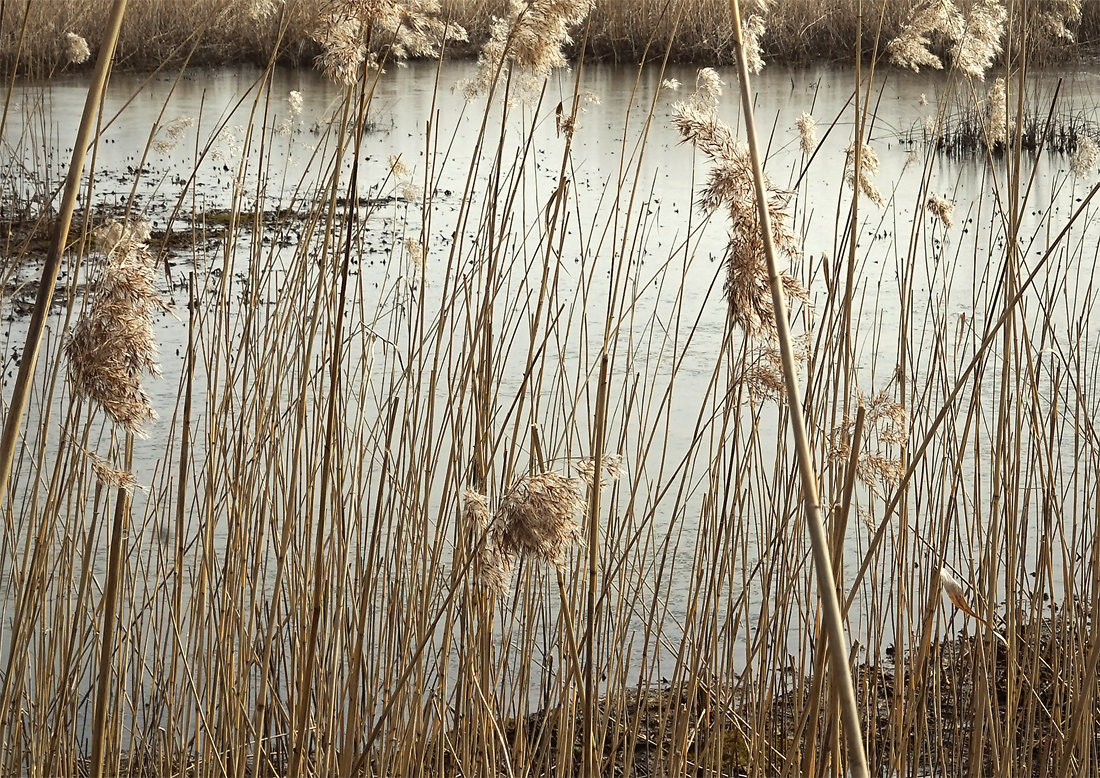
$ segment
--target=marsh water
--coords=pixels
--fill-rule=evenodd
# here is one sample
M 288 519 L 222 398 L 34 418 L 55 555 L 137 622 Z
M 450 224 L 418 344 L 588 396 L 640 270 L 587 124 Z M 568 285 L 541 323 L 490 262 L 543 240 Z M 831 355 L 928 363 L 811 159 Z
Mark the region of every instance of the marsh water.
M 698 448 L 701 416 L 713 411 L 715 398 L 705 396 L 729 327 L 722 289 L 726 226 L 722 217 L 705 218 L 694 202 L 706 172 L 705 161 L 680 140 L 670 120 L 673 104 L 693 88 L 696 69 L 586 65 L 580 77 L 581 110 L 567 167 L 571 213 L 556 268 L 556 301 L 571 326 L 553 340 L 553 358 L 577 383 L 547 391 L 576 392 L 596 372 L 607 320 L 623 355 L 612 366 L 612 384 L 641 385 L 650 397 L 675 392 L 648 454 L 624 451 L 627 474 L 656 473 L 671 462 L 688 473 L 674 511 L 664 507 L 659 477 L 616 495 L 607 511 L 655 522 L 658 536 L 680 523 L 676 578 L 668 585 L 668 636 L 688 618 L 694 524 L 703 504 L 709 458 Z M 160 281 L 167 308 L 156 322 L 162 375 L 146 383 L 160 416 L 136 445 L 134 476 L 147 489 L 135 495 L 134 555 L 143 556 L 181 531 L 158 506 L 153 485 L 170 467 L 188 337 L 188 285 L 193 274 L 199 309 L 225 304 L 275 308 L 301 234 L 291 215 L 319 198 L 342 92 L 312 70 L 278 71 L 259 103 L 260 73 L 229 67 L 182 77 L 115 74 L 102 113 L 102 139 L 96 149 L 93 212 L 115 213 L 130 200 L 153 229 L 200 236 L 167 251 Z M 997 167 L 981 155 L 929 151 L 925 126 L 942 94 L 970 89 L 945 75 L 888 71 L 875 80 L 869 138 L 881 164 L 875 178 L 887 201 L 882 209 L 865 202 L 857 241 L 858 389 L 866 398 L 892 385 L 900 361 L 910 363 L 920 386 L 921 351 L 934 345 L 901 337 L 903 314 L 915 330 L 958 332 L 960 362 L 970 353 L 998 287 L 992 260 L 1000 251 Z M 471 76 L 472 64 L 412 64 L 383 74 L 371 104 L 369 130 L 362 138 L 359 194 L 366 221 L 353 261 L 355 325 L 401 334 L 393 323 L 417 308 L 432 313 L 447 303 L 446 291 L 476 271 L 462 256 L 451 259 L 463 191 L 482 213 L 491 165 L 470 174 L 469 159 L 485 114 L 452 86 Z M 853 71 L 834 67 L 787 69 L 770 65 L 754 80 L 756 117 L 767 144 L 766 172 L 778 187 L 795 191 L 788 206 L 805 249 L 790 270 L 810 288 L 813 307 L 799 314 L 802 329 L 827 302 L 829 260 L 845 250 L 845 152 L 851 136 Z M 515 209 L 519 214 L 493 315 L 504 319 L 535 306 L 541 248 L 522 224 L 536 222 L 558 180 L 565 139 L 555 122 L 555 107 L 572 99 L 573 74 L 563 74 L 542 96 L 490 112 L 492 142 L 482 155 L 527 159 Z M 83 79 L 57 78 L 46 84 L 18 83 L 4 139 L 5 201 L 49 210 L 64 174 L 85 94 Z M 1089 315 L 1100 223 L 1088 217 L 1075 227 L 1061 257 L 1036 285 L 1050 305 L 1034 304 L 1025 314 L 1053 339 L 1063 335 L 1091 345 L 1100 320 Z M 1094 180 L 1071 175 L 1068 154 L 1046 151 L 1023 155 L 1031 193 L 1020 232 L 1025 264 L 1042 256 Z M 1096 127 L 1100 73 L 1049 71 L 1026 98 L 1036 115 L 1068 116 L 1083 127 Z M 20 307 L 38 270 L 33 262 L 13 270 L 5 291 L 4 387 L 12 380 L 27 324 Z M 919 259 L 907 257 L 914 221 L 927 218 L 921 205 L 932 191 L 956 203 L 953 228 L 928 228 Z M 785 444 L 784 416 L 775 402 L 762 402 L 745 419 L 777 448 Z M 494 376 L 501 399 L 523 392 L 523 359 L 507 359 Z M 800 148 L 796 120 L 805 111 L 817 117 L 822 137 L 811 166 Z M 376 358 L 379 370 L 393 370 L 383 339 L 368 336 L 350 346 L 361 359 Z M 629 251 L 604 229 L 617 210 L 634 223 Z M 364 390 L 348 414 L 381 415 L 389 400 Z M 858 565 L 868 529 L 856 520 L 849 527 L 849 565 Z M 629 299 L 611 299 L 608 285 L 589 280 L 626 273 Z M 147 149 L 152 126 L 180 120 L 177 133 Z M 737 129 L 740 125 L 735 88 L 724 97 L 723 117 Z M 258 285 L 248 268 L 259 256 L 276 268 Z M 247 215 L 236 241 L 224 240 L 233 212 Z M 27 423 L 32 442 L 45 415 L 33 409 Z M 965 468 L 972 470 L 989 451 L 967 450 Z M 216 377 L 199 370 L 195 378 L 199 396 Z M 409 255 L 408 237 L 424 246 L 423 263 Z M 67 312 L 59 303 L 49 326 L 56 334 Z M 286 99 L 293 90 L 302 94 L 302 112 L 292 111 Z M 261 119 L 270 131 L 263 139 L 245 136 Z M 196 434 L 194 458 L 201 461 L 207 438 Z M 511 353 L 522 356 L 529 344 L 519 335 Z M 747 567 L 768 551 L 759 547 L 742 563 Z M 426 210 L 420 195 L 425 183 L 433 191 Z M 1056 497 L 1068 505 L 1082 498 L 1067 492 Z M 530 126 L 535 140 L 530 149 L 521 146 Z M 445 399 L 454 389 L 443 382 L 437 392 Z M 409 172 L 394 173 L 395 156 Z M 1055 452 L 1068 461 L 1073 448 Z

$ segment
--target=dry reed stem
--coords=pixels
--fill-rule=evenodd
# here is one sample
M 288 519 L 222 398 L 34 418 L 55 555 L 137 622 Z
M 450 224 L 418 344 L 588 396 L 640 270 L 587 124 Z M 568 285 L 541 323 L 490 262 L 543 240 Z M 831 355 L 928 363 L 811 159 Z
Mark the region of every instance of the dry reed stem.
M 849 760 L 848 769 L 855 778 L 869 777 L 855 692 L 848 664 L 849 649 L 830 559 L 829 544 L 821 519 L 820 501 L 795 372 L 796 367 L 785 302 L 785 285 L 779 270 L 776 246 L 773 242 L 766 182 L 763 175 L 757 139 L 748 69 L 741 34 L 741 19 L 737 0 L 731 0 L 740 84 L 742 110 L 745 120 L 749 156 L 764 254 L 767 263 L 776 329 L 782 357 L 792 431 L 795 439 L 807 523 L 817 575 L 817 586 L 823 606 L 823 620 L 829 639 L 830 656 L 834 672 L 833 685 L 840 698 Z
M 15 450 L 39 353 L 47 316 L 60 269 L 62 257 L 81 184 L 81 175 L 85 157 L 93 136 L 98 108 L 106 87 L 107 75 L 126 8 L 126 0 L 115 0 L 90 84 L 75 140 L 62 198 L 38 288 L 21 361 L 9 403 L 0 444 L 0 499 L 8 499 L 8 487 Z M 8 715 L 6 705 L 0 712 L 0 717 Z

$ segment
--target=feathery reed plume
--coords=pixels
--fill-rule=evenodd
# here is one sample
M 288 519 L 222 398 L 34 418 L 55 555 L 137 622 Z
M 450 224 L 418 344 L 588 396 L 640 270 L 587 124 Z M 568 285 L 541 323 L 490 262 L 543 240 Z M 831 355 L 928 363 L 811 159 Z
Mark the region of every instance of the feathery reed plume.
M 569 31 L 583 22 L 595 5 L 594 0 L 510 0 L 508 17 L 494 20 L 490 27 L 490 36 L 479 53 L 477 76 L 460 86 L 468 98 L 472 98 L 490 89 L 500 73 L 509 73 L 522 94 L 536 92 L 542 81 L 554 70 L 568 65 L 562 48 L 573 42 Z
M 1080 135 L 1077 139 L 1077 147 L 1071 159 L 1071 169 L 1075 176 L 1082 177 L 1089 175 L 1096 166 L 1100 153 L 1097 143 L 1088 136 Z
M 971 77 L 982 80 L 993 63 L 993 59 L 1002 49 L 1001 40 L 1007 15 L 1002 3 L 997 0 L 981 0 L 972 7 L 967 15 L 962 29 L 951 50 L 953 65 Z
M 858 182 L 859 190 L 880 208 L 885 205 L 885 199 L 874 182 L 873 177 L 878 172 L 879 162 L 877 155 L 869 145 L 863 144 L 861 149 Z M 854 189 L 857 185 L 855 173 L 855 146 L 854 141 L 846 150 L 845 175 L 847 183 Z
M 981 80 L 992 64 L 993 57 L 1000 52 L 1006 14 L 1001 0 L 977 0 L 964 16 L 951 0 L 926 0 L 912 9 L 898 36 L 887 44 L 886 52 L 892 64 L 918 71 L 923 66 L 939 70 L 944 66 L 940 58 L 931 51 L 932 43 L 950 44 L 949 50 L 953 65 L 969 76 Z
M 671 79 L 665 79 L 662 83 L 662 88 L 672 91 L 678 91 L 682 85 L 678 79 L 673 78 Z
M 530 556 L 545 560 L 559 566 L 564 564 L 568 549 L 584 537 L 576 516 L 585 508 L 585 501 L 579 496 L 580 480 L 569 478 L 552 471 L 539 474 L 520 477 L 504 496 L 496 516 L 495 529 L 500 549 L 507 557 Z
M 72 32 L 68 32 L 63 36 L 62 43 L 63 54 L 68 64 L 82 64 L 90 58 L 91 53 L 86 40 L 81 36 Z
M 190 117 L 180 116 L 161 126 L 157 131 L 152 142 L 152 149 L 158 153 L 166 153 L 172 151 L 176 146 L 186 130 L 194 124 L 194 119 Z
M 719 98 L 722 94 L 724 83 L 715 69 L 707 67 L 698 70 L 696 80 L 696 93 L 690 97 L 688 101 L 697 101 L 700 105 L 712 110 L 716 109 Z
M 700 196 L 700 205 L 710 213 L 723 206 L 728 209 L 730 224 L 726 258 L 727 276 L 725 286 L 732 321 L 751 336 L 775 337 L 776 325 L 756 204 L 751 162 L 746 145 L 736 141 L 731 129 L 717 117 L 717 109 L 722 83 L 715 71 L 705 67 L 698 72 L 696 91 L 685 101 L 674 104 L 672 121 L 683 141 L 689 142 L 710 159 L 712 164 Z M 786 206 L 787 198 L 767 180 L 769 192 L 768 209 L 776 248 L 789 259 L 798 255 L 798 242 L 790 226 Z M 808 296 L 796 279 L 784 272 L 782 278 L 787 298 L 807 302 Z
M 422 272 L 425 267 L 425 255 L 424 248 L 421 242 L 414 238 L 406 238 L 404 242 L 405 250 L 413 264 L 417 268 Z
M 763 16 L 757 14 L 748 17 L 742 28 L 744 51 L 749 73 L 759 73 L 763 68 L 765 63 L 762 57 L 761 40 L 766 28 Z
M 1035 32 L 1040 41 L 1057 41 L 1072 42 L 1076 39 L 1074 33 L 1069 29 L 1069 25 L 1078 23 L 1081 19 L 1081 0 L 1046 0 L 1042 5 L 1035 22 Z
M 615 481 L 624 473 L 623 458 L 621 454 L 603 456 L 602 469 L 608 478 Z M 595 463 L 593 458 L 583 458 L 573 467 L 583 482 L 592 487 L 595 483 Z M 607 480 L 601 476 L 599 483 L 600 487 L 606 485 Z
M 415 183 L 412 178 L 413 172 L 397 155 L 390 155 L 388 159 L 391 174 L 395 180 L 397 192 L 400 198 L 410 202 L 418 200 L 422 197 L 423 192 L 422 187 Z
M 800 137 L 800 146 L 803 154 L 809 156 L 814 150 L 817 144 L 816 121 L 812 115 L 807 112 L 803 112 L 799 117 L 797 121 L 797 126 Z
M 138 485 L 131 472 L 114 467 L 110 462 L 102 458 L 93 452 L 85 451 L 86 455 L 99 484 L 105 487 L 122 489 L 131 495 Z
M 284 4 L 284 0 L 249 0 L 248 16 L 255 21 L 262 22 L 275 15 Z
M 986 122 L 982 132 L 982 137 L 985 144 L 991 150 L 999 144 L 1003 145 L 1007 143 L 1008 135 L 1014 130 L 1014 123 L 1010 122 L 1008 115 L 1006 83 L 1004 78 L 998 78 L 990 88 L 986 100 Z
M 289 115 L 283 118 L 278 124 L 276 128 L 277 133 L 284 136 L 289 136 L 293 134 L 304 104 L 303 96 L 300 91 L 293 90 L 289 92 L 287 99 L 287 104 L 289 111 Z
M 152 311 L 161 306 L 154 284 L 153 259 L 144 243 L 148 236 L 148 226 L 113 222 L 98 230 L 95 237 L 107 260 L 89 303 L 64 348 L 68 361 L 68 375 L 75 394 L 87 397 L 98 403 L 113 421 L 127 431 L 139 435 L 143 434 L 144 424 L 156 417 L 149 397 L 141 385 L 142 374 L 157 375 L 156 347 L 152 326 Z
M 329 0 L 319 18 L 311 36 L 323 49 L 316 62 L 329 79 L 338 84 L 349 85 L 355 82 L 364 64 L 375 67 L 386 57 L 402 60 L 408 57 L 436 57 L 441 45 L 448 40 L 466 40 L 466 31 L 459 26 L 445 22 L 439 17 L 440 8 L 438 0 Z
M 964 25 L 961 15 L 951 0 L 927 0 L 913 7 L 898 36 L 887 44 L 886 53 L 893 64 L 919 72 L 921 66 L 935 69 L 942 69 L 943 65 L 941 59 L 930 51 L 933 35 L 957 41 Z
M 929 197 L 926 204 L 927 209 L 932 216 L 938 219 L 946 229 L 951 229 L 953 222 L 953 212 L 954 208 L 953 204 L 940 195 L 932 193 Z
M 883 389 L 875 395 L 866 407 L 863 435 L 865 442 L 862 446 L 856 468 L 856 477 L 875 494 L 881 494 L 879 484 L 893 486 L 899 483 L 906 470 L 901 461 L 881 453 L 881 448 L 888 445 L 903 446 L 908 442 L 909 432 L 908 414 L 903 406 L 888 397 L 887 390 Z M 843 462 L 849 458 L 851 450 L 851 439 L 855 426 L 855 418 L 846 416 L 843 422 L 833 430 L 829 438 L 828 455 L 830 461 Z
M 755 349 L 746 362 L 740 377 L 741 383 L 748 389 L 750 401 L 757 404 L 769 400 L 781 403 L 786 402 L 786 393 L 784 381 L 781 351 L 770 345 L 763 348 Z M 809 353 L 810 333 L 804 333 L 792 342 L 794 349 L 793 354 L 796 364 L 800 366 L 804 363 Z
M 471 489 L 465 489 L 462 498 L 462 519 L 476 545 L 473 573 L 473 579 L 476 585 L 499 595 L 507 594 L 509 588 L 509 583 L 515 559 L 501 548 L 499 542 L 499 535 L 488 506 L 488 496 Z
M 321 47 L 322 52 L 317 58 L 316 63 L 330 80 L 337 84 L 348 85 L 354 84 L 367 55 L 366 48 L 361 35 L 361 23 L 357 18 L 349 16 L 341 17 L 333 14 L 326 17 L 324 22 L 312 36 Z
M 976 612 L 967 600 L 962 586 L 944 567 L 938 569 L 937 574 L 941 588 L 955 607 L 982 623 L 987 624 L 986 620 Z
M 411 175 L 411 171 L 398 155 L 390 155 L 387 161 L 391 174 L 398 179 L 406 178 Z

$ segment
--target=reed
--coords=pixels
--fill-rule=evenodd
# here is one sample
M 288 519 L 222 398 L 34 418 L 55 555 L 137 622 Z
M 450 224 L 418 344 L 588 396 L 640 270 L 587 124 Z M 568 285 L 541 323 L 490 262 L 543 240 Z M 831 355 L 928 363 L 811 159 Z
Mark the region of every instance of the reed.
M 66 189 L 37 149 L 49 147 L 57 80 L 10 79 L 2 123 L 3 314 L 12 322 L 3 355 L 24 370 L 3 396 L 11 455 L 0 547 L 1 619 L 0 773 L 4 775 L 234 776 L 1089 775 L 1099 766 L 1100 548 L 1095 332 L 1097 137 L 1085 108 L 1073 142 L 1060 143 L 1058 97 L 1037 93 L 1037 52 L 1064 32 L 1041 12 L 1059 11 L 1073 33 L 1088 29 L 1069 3 L 937 3 L 938 15 L 891 2 L 822 6 L 740 1 L 743 30 L 731 29 L 730 4 L 526 2 L 435 7 L 429 0 L 190 5 L 207 33 L 179 38 L 187 15 L 154 19 L 157 6 L 134 0 L 123 21 L 118 65 L 157 62 L 163 92 L 136 78 L 132 93 L 104 104 L 159 100 L 117 194 L 107 163 L 111 127 L 128 116 L 94 109 L 104 86 L 96 80 Z M 793 105 L 767 134 L 749 70 L 768 69 L 796 13 L 850 61 L 847 105 L 827 117 L 817 104 Z M 226 61 L 262 55 L 228 112 L 202 102 L 195 116 L 175 117 L 171 95 L 216 38 L 250 28 Z M 933 69 L 922 130 L 891 126 L 883 96 L 896 68 Z M 392 123 L 384 89 L 403 60 L 431 56 L 440 64 L 413 71 L 434 84 L 415 127 Z M 77 6 L 60 5 L 58 48 L 26 72 L 64 73 L 84 54 L 108 50 Z M 632 92 L 602 114 L 589 91 L 602 77 L 578 51 L 634 60 Z M 15 62 L 41 45 L 39 4 L 0 3 L 0 30 L 25 30 Z M 671 60 L 738 41 L 737 85 L 720 68 L 672 69 Z M 287 82 L 279 61 L 310 58 L 327 81 Z M 452 91 L 446 59 L 454 46 L 476 53 Z M 963 116 L 975 144 L 963 161 L 948 155 Z M 682 195 L 655 191 L 655 173 L 674 168 Z M 215 162 L 221 201 L 204 203 L 203 177 Z M 585 132 L 615 122 L 614 152 Z M 37 293 L 54 297 L 29 321 L 20 306 Z M 583 182 L 597 147 L 604 181 Z
M 263 64 L 274 55 L 282 65 L 309 66 L 318 52 L 318 43 L 312 36 L 314 18 L 330 0 L 233 0 L 134 0 L 119 42 L 118 66 L 135 70 L 177 65 L 186 59 L 196 65 Z M 634 64 L 644 57 L 720 65 L 733 65 L 733 37 L 728 3 L 724 0 L 698 0 L 687 13 L 677 14 L 676 5 L 659 0 L 620 0 L 595 7 L 584 48 L 585 58 Z M 860 0 L 832 0 L 824 3 L 807 0 L 790 0 L 772 5 L 761 41 L 762 56 L 771 63 L 844 62 L 857 38 L 865 55 L 874 51 L 877 31 L 885 41 L 900 36 L 912 4 L 901 0 L 862 4 L 866 16 L 875 16 L 875 27 L 858 25 Z M 81 63 L 70 56 L 68 33 L 93 42 L 102 38 L 109 0 L 59 0 L 48 5 L 30 3 L 24 15 L 21 3 L 10 0 L 0 22 L 0 69 L 38 76 L 73 68 Z M 505 16 L 509 0 L 441 0 L 443 17 L 472 32 L 470 41 L 451 47 L 453 55 L 476 56 L 490 36 L 492 19 Z M 1100 3 L 1083 0 L 1080 20 L 1069 23 L 1075 42 L 1060 38 L 1054 46 L 1033 51 L 1033 58 L 1058 61 L 1100 41 Z M 668 41 L 658 54 L 650 45 L 654 40 Z M 24 18 L 26 22 L 25 36 L 20 35 Z

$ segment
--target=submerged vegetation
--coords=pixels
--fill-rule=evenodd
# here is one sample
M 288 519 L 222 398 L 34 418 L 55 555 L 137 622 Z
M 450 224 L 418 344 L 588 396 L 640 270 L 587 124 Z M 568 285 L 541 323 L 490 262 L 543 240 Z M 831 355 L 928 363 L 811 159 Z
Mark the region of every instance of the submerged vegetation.
M 1092 33 L 1096 4 L 1010 0 L 743 4 L 740 34 L 727 3 L 518 0 L 502 3 L 359 0 L 165 4 L 135 0 L 124 17 L 121 3 L 0 3 L 3 60 L 32 76 L 95 67 L 76 142 L 55 137 L 50 80 L 8 80 L 0 150 L 5 382 L 0 561 L 0 774 L 16 776 L 742 776 L 859 774 L 863 753 L 871 775 L 1090 775 L 1100 767 L 1100 456 L 1095 299 L 1098 118 L 1087 113 L 1059 125 L 1057 95 L 1043 114 L 1034 90 L 1038 54 Z M 796 60 L 822 41 L 818 54 L 851 61 L 847 103 L 835 117 L 795 104 L 767 139 L 756 138 L 751 78 L 783 52 Z M 152 127 L 125 127 L 135 158 L 124 170 L 103 170 L 110 125 L 127 119 L 101 105 L 117 22 L 119 65 L 178 67 Z M 431 68 L 431 101 L 407 132 L 423 153 L 409 158 L 371 142 L 387 111 L 378 96 L 401 60 L 443 56 L 454 46 L 476 53 L 457 84 Z M 613 155 L 581 186 L 589 91 L 587 54 L 639 60 Z M 170 100 L 191 62 L 261 61 L 234 108 L 171 118 Z M 933 85 L 923 128 L 883 136 L 880 94 L 891 68 L 920 69 Z M 278 62 L 310 60 L 329 81 L 326 96 L 280 89 Z M 737 59 L 738 79 L 706 66 L 685 86 L 666 71 L 669 57 Z M 672 167 L 688 192 L 682 210 L 654 190 L 657 168 Z M 666 121 L 681 143 L 657 149 L 650 137 Z M 212 163 L 224 203 L 198 191 Z M 66 178 L 50 166 L 58 145 L 74 155 Z M 273 151 L 282 145 L 310 161 L 296 168 Z M 971 148 L 961 170 L 941 150 Z M 118 103 L 161 95 L 144 84 Z M 148 163 L 170 154 L 169 173 Z

